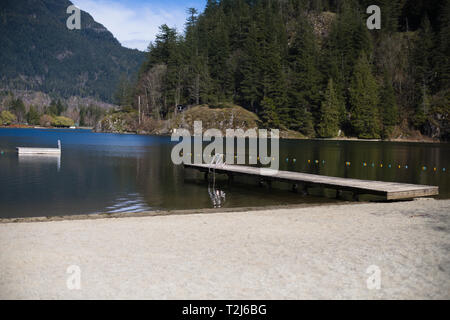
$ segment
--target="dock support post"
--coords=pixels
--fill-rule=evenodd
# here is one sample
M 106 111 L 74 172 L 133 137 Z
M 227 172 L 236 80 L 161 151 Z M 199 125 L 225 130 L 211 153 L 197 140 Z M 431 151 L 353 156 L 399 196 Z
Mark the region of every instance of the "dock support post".
M 270 189 L 272 186 L 272 181 L 267 179 L 259 179 L 258 185 L 261 187 L 262 187 L 266 184 Z
M 208 172 L 204 172 L 204 180 L 207 181 L 208 181 Z
M 293 184 L 292 187 L 292 191 L 296 193 L 298 193 L 298 184 Z
M 301 191 L 302 195 L 308 195 L 308 189 L 306 184 L 302 184 L 301 187 Z
M 234 176 L 232 174 L 228 174 L 228 183 L 231 184 L 234 180 Z
M 354 192 L 353 195 L 353 201 L 359 202 L 360 195 L 358 194 L 360 193 Z
M 338 189 L 336 191 L 336 199 L 340 199 L 342 195 L 342 191 Z

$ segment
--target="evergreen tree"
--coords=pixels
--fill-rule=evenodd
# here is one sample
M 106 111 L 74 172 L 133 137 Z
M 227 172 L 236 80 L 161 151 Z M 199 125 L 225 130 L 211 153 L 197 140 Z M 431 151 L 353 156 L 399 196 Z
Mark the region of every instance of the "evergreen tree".
M 418 129 L 423 129 L 423 127 L 427 121 L 430 109 L 430 100 L 428 92 L 426 85 L 423 85 L 421 92 L 421 98 L 418 104 L 417 104 L 415 112 L 413 116 L 413 122 L 414 126 Z
M 320 113 L 318 107 L 320 103 L 321 75 L 317 68 L 317 59 L 318 53 L 314 37 L 311 26 L 308 22 L 306 15 L 301 14 L 297 28 L 289 50 L 288 56 L 290 69 L 289 76 L 289 88 L 288 93 L 291 112 L 291 116 L 288 121 L 289 125 L 292 129 L 304 132 L 309 132 L 311 127 L 313 127 L 311 115 L 314 117 L 315 123 L 319 123 Z
M 131 82 L 130 82 L 124 73 L 120 78 L 119 83 L 116 89 L 114 96 L 114 101 L 117 105 L 130 108 L 133 104 L 133 99 L 134 88 Z M 53 101 L 50 107 L 50 113 L 57 115 L 57 110 L 56 105 Z
M 79 109 L 79 126 L 83 127 L 84 126 L 86 125 L 86 119 L 85 121 L 86 115 L 86 108 L 81 106 Z
M 280 121 L 279 121 L 275 103 L 274 102 L 271 98 L 265 97 L 261 103 L 262 110 L 261 113 L 261 120 L 262 120 L 265 127 L 270 129 L 275 128 L 280 128 Z
M 382 134 L 383 138 L 388 138 L 392 133 L 393 128 L 398 124 L 398 120 L 399 116 L 395 93 L 389 75 L 385 72 L 383 86 L 380 91 L 380 107 L 379 109 L 381 113 L 382 123 Z
M 347 88 L 350 83 L 353 70 L 355 64 L 362 52 L 371 52 L 372 48 L 371 39 L 367 28 L 359 10 L 359 7 L 355 0 L 349 0 L 341 3 L 336 21 L 333 25 L 325 49 L 323 68 L 323 73 L 327 75 L 327 78 L 332 77 L 335 83 L 336 88 L 338 92 Z
M 198 20 L 198 11 L 194 8 L 189 8 L 188 10 L 189 16 L 186 25 L 186 31 L 185 29 L 186 36 L 185 41 L 185 45 L 187 56 L 186 60 L 189 62 L 188 71 L 189 69 L 187 82 L 189 93 L 189 97 L 191 101 L 195 101 L 196 105 L 200 104 L 200 93 L 201 71 L 202 61 L 199 50 L 199 39 L 197 22 Z
M 31 105 L 28 112 L 26 116 L 27 123 L 31 125 L 38 125 L 40 121 L 40 115 L 39 113 L 33 105 Z
M 17 118 L 17 120 L 19 123 L 23 122 L 24 118 L 25 118 L 26 110 L 25 106 L 23 102 L 20 98 L 16 98 L 18 99 L 13 100 L 11 108 L 11 110 Z
M 257 104 L 263 95 L 262 93 L 261 76 L 259 66 L 262 58 L 259 44 L 261 43 L 262 39 L 260 32 L 256 23 L 252 23 L 249 30 L 247 37 L 244 43 L 244 55 L 241 68 L 242 77 L 243 79 L 240 84 L 241 99 L 245 104 L 249 105 L 249 109 L 254 112 L 257 111 Z
M 63 105 L 63 104 L 59 98 L 56 105 L 56 112 L 58 113 L 55 113 L 59 116 L 64 112 L 66 111 L 67 107 Z
M 339 117 L 340 103 L 337 97 L 334 87 L 332 78 L 330 78 L 328 84 L 324 99 L 321 104 L 320 115 L 321 113 L 320 121 L 318 127 L 318 135 L 323 138 L 327 138 L 336 137 L 339 131 Z
M 441 90 L 450 89 L 450 0 L 445 0 L 442 6 L 440 19 L 440 30 L 438 38 L 439 43 L 436 58 L 435 69 L 439 82 L 439 89 Z
M 209 69 L 211 77 L 215 83 L 215 90 L 218 100 L 231 100 L 233 92 L 233 79 L 228 61 L 230 54 L 230 50 L 228 32 L 227 19 L 221 7 L 217 10 L 215 20 L 211 27 L 211 32 L 212 36 L 208 43 L 209 43 L 208 56 Z
M 355 67 L 354 73 L 349 91 L 350 95 L 351 124 L 355 134 L 360 138 L 380 138 L 380 124 L 378 108 L 379 98 L 378 86 L 375 79 L 372 74 L 371 67 L 367 58 L 366 54 L 362 54 L 358 60 Z
M 435 74 L 433 66 L 433 54 L 435 47 L 435 39 L 434 35 L 429 18 L 425 16 L 422 23 L 415 46 L 413 56 L 413 62 L 415 66 L 416 78 L 417 84 L 420 89 L 424 86 L 430 87 L 429 86 Z
M 420 31 L 419 30 L 417 39 L 415 43 L 412 59 L 415 75 L 415 88 L 414 92 L 415 107 L 412 114 L 412 124 L 418 129 L 422 130 L 427 120 L 430 107 L 430 100 L 429 95 L 433 89 L 432 85 L 436 75 L 433 64 L 433 53 L 435 49 L 435 40 L 434 35 L 429 18 L 426 14 L 422 20 Z
M 209 0 L 202 14 L 191 7 L 183 36 L 164 24 L 154 43 L 150 44 L 147 60 L 142 67 L 137 90 L 122 90 L 122 100 L 135 106 L 137 93 L 151 101 L 153 112 L 148 111 L 147 115 L 160 114 L 157 119 L 169 117 L 173 106 L 179 103 L 197 104 L 230 101 L 240 105 L 258 114 L 266 125 L 299 131 L 312 137 L 316 129 L 318 136 L 335 136 L 340 128 L 346 133 L 366 138 L 388 137 L 399 121 L 408 118 L 413 125 L 423 128 L 427 121 L 435 120 L 436 102 L 441 114 L 445 114 L 449 76 L 449 13 L 448 0 L 441 7 L 444 11 L 439 19 L 436 9 L 422 1 L 419 6 L 424 12 L 414 10 L 412 0 L 391 1 L 385 0 L 348 0 L 344 1 L 318 0 Z M 368 30 L 366 24 L 367 15 L 365 9 L 372 4 L 380 5 L 382 12 L 382 31 Z M 418 32 L 403 33 L 406 18 L 413 17 L 408 30 L 416 30 L 419 25 L 418 19 L 424 20 Z M 388 58 L 381 59 L 383 51 L 379 43 L 392 50 Z M 383 73 L 374 68 L 373 60 L 382 72 L 385 68 L 390 73 L 383 78 Z M 399 115 L 399 107 L 410 112 Z M 379 92 L 376 79 L 382 79 Z

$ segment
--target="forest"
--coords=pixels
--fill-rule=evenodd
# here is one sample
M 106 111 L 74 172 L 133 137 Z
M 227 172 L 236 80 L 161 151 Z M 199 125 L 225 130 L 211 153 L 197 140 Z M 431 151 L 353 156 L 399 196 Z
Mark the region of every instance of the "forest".
M 116 87 L 121 77 L 132 77 L 138 70 L 144 59 L 145 53 L 122 47 L 118 40 L 102 25 L 96 22 L 89 13 L 81 11 L 81 30 L 69 30 L 66 26 L 66 21 L 69 16 L 66 11 L 68 6 L 73 4 L 68 0 L 1 0 L 0 8 L 0 89 L 10 91 L 17 90 L 38 91 L 51 95 L 55 99 L 66 99 L 72 96 L 89 97 L 106 102 L 111 102 Z
M 93 127 L 104 117 L 107 110 L 95 104 L 72 106 L 68 106 L 64 100 L 58 99 L 52 99 L 48 106 L 42 105 L 30 104 L 27 108 L 24 102 L 20 97 L 15 97 L 12 93 L 6 94 L 0 91 L 0 126 L 4 125 L 8 126 L 16 124 L 26 124 L 30 126 L 55 127 L 70 127 L 76 125 L 82 127 Z
M 233 103 L 257 114 L 263 127 L 297 131 L 307 137 L 331 138 L 341 136 L 374 139 L 387 139 L 407 136 L 416 133 L 442 140 L 450 139 L 449 113 L 450 109 L 450 68 L 449 61 L 450 1 L 399 0 L 208 0 L 204 12 L 200 13 L 194 8 L 188 9 L 189 16 L 182 31 L 163 24 L 156 38 L 149 46 L 145 61 L 141 67 L 136 82 L 122 81 L 116 94 L 116 103 L 139 112 L 139 117 L 159 120 L 170 119 L 176 112 L 176 105 L 189 105 Z M 378 5 L 381 9 L 381 29 L 369 30 L 365 23 L 370 15 L 365 12 L 369 5 Z

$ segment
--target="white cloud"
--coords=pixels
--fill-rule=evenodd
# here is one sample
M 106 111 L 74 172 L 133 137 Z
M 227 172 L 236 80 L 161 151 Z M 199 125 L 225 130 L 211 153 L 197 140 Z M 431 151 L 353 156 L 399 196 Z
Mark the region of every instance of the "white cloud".
M 186 18 L 186 8 L 182 7 L 163 8 L 157 5 L 147 4 L 139 4 L 132 6 L 126 6 L 116 0 L 72 0 L 73 3 L 82 10 L 87 12 L 98 22 L 104 25 L 119 41 L 124 47 L 135 48 L 143 51 L 147 49 L 149 43 L 154 40 L 160 25 L 165 24 L 171 27 L 176 27 L 179 31 L 183 31 L 184 25 Z

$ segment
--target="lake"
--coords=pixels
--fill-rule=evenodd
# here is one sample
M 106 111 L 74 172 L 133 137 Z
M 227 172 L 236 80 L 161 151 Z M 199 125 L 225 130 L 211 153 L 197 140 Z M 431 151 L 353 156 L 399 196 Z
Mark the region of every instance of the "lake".
M 172 164 L 170 151 L 175 144 L 167 137 L 94 133 L 88 130 L 13 129 L 0 128 L 0 218 L 28 217 L 127 212 L 224 207 L 248 207 L 308 203 L 336 202 L 331 191 L 311 190 L 311 195 L 307 196 L 291 192 L 287 184 L 274 184 L 272 189 L 258 186 L 257 181 L 247 178 L 239 178 L 229 186 L 226 178 L 218 177 L 214 185 L 203 180 L 203 174 Z M 296 140 L 280 140 L 280 169 L 325 175 L 353 178 L 433 185 L 440 186 L 440 198 L 450 198 L 450 144 L 348 141 Z M 61 157 L 43 157 L 17 156 L 16 146 L 43 147 L 56 147 L 58 138 L 62 141 L 63 149 Z

